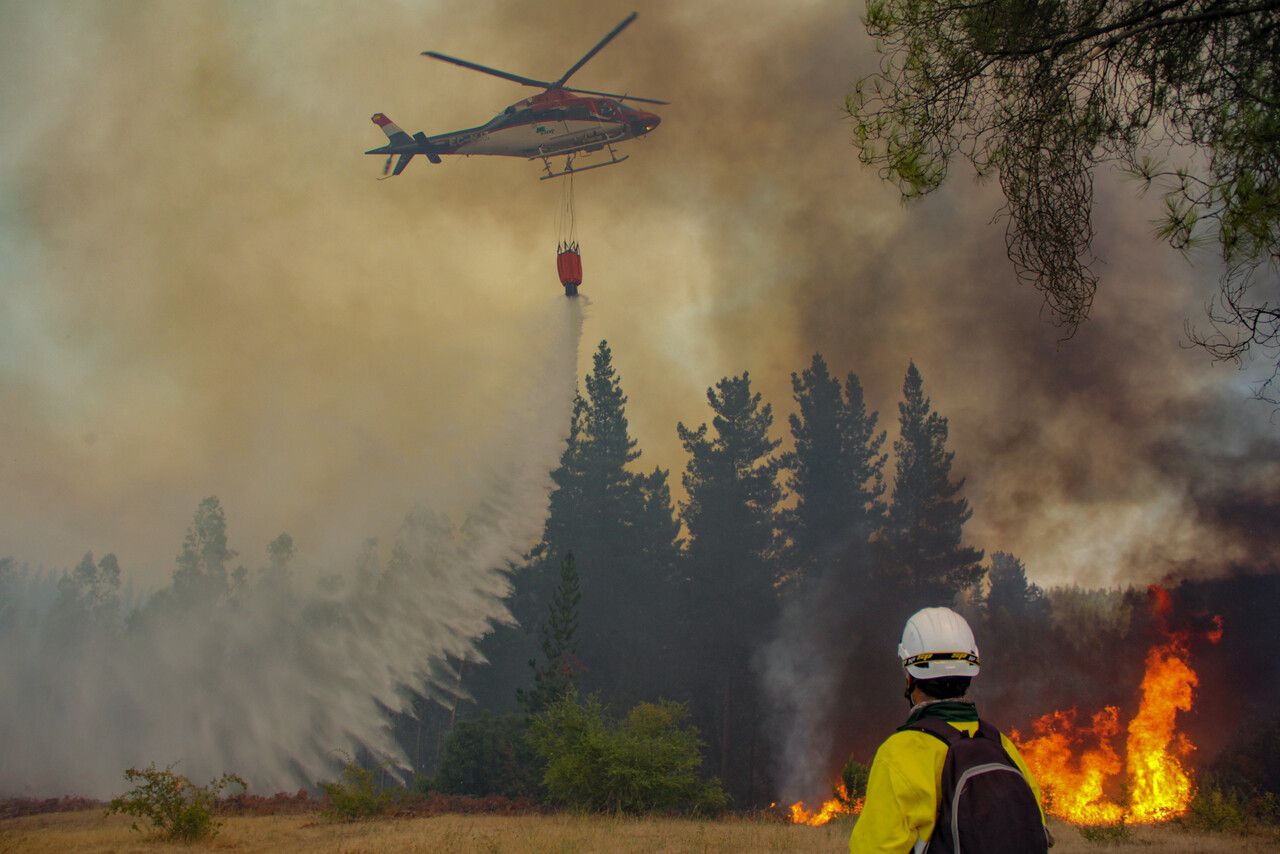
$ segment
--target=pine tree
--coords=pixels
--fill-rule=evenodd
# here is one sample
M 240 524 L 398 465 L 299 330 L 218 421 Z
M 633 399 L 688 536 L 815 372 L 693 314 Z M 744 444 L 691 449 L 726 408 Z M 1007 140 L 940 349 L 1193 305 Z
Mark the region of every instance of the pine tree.
M 289 565 L 295 554 L 295 545 L 291 536 L 287 533 L 281 533 L 267 545 L 267 549 L 269 564 L 267 570 L 267 575 L 273 582 L 282 583 L 287 582 L 289 575 Z
M 1024 563 L 1014 555 L 1004 552 L 994 552 L 991 556 L 988 573 L 989 587 L 985 602 L 988 618 L 994 623 L 1006 623 L 1011 627 L 1030 622 L 1046 622 L 1050 615 L 1049 603 L 1042 589 L 1028 580 Z
M 1026 679 L 1020 662 L 1053 660 L 1069 642 L 1055 629 L 1051 605 L 1043 590 L 1027 578 L 1026 567 L 1020 559 L 1009 553 L 993 552 L 987 569 L 988 589 L 980 614 L 981 628 L 974 626 L 979 638 L 984 700 L 1005 709 L 1036 709 L 1046 702 L 1046 685 L 1042 680 Z M 1061 693 L 1070 694 L 1073 690 L 1070 678 L 1056 687 Z M 1073 697 L 1066 702 L 1077 702 Z
M 50 621 L 56 628 L 56 634 L 68 640 L 82 640 L 93 628 L 111 630 L 119 629 L 121 570 L 114 554 L 106 554 L 95 564 L 92 552 L 85 554 L 74 570 L 64 573 L 57 583 L 57 595 L 51 608 Z
M 966 499 L 961 496 L 964 480 L 951 481 L 951 469 L 954 453 L 946 450 L 948 420 L 931 409 L 930 401 L 924 394 L 922 376 L 912 361 L 907 369 L 899 411 L 900 436 L 894 443 L 896 466 L 893 495 L 884 532 L 885 568 L 907 607 L 950 604 L 959 592 L 980 580 L 983 551 L 962 545 L 963 524 L 973 515 Z
M 640 478 L 639 483 L 643 498 L 643 512 L 638 524 L 638 538 L 644 559 L 643 564 L 658 584 L 669 584 L 675 581 L 680 548 L 683 542 L 680 533 L 680 524 L 672 512 L 673 505 L 668 480 L 669 472 L 656 466 L 651 473 Z
M 537 714 L 573 689 L 580 664 L 577 658 L 574 638 L 578 625 L 579 581 L 573 554 L 569 552 L 561 562 L 559 583 L 552 596 L 549 611 L 541 629 L 541 647 L 543 662 L 539 665 L 533 658 L 527 662 L 534 674 L 534 685 L 531 691 L 517 691 L 518 702 L 529 717 Z
M 531 629 L 548 609 L 557 567 L 568 553 L 574 554 L 582 597 L 576 642 L 585 670 L 582 677 L 584 690 L 602 692 L 606 699 L 622 706 L 661 692 L 670 678 L 663 665 L 668 634 L 657 628 L 670 617 L 671 585 L 679 552 L 678 525 L 674 520 L 665 471 L 642 476 L 629 468 L 641 455 L 631 435 L 625 410 L 627 402 L 607 342 L 602 341 L 594 354 L 592 371 L 584 380 L 584 392 L 575 397 L 568 438 L 558 466 L 551 474 L 554 486 L 542 538 L 531 552 L 527 566 L 517 572 L 511 609 L 521 628 L 498 631 L 483 649 L 495 666 L 476 680 L 502 679 L 509 681 L 515 674 L 510 662 L 527 660 L 537 646 Z M 476 692 L 492 697 L 500 692 L 482 684 Z
M 691 678 L 695 707 L 719 762 L 721 775 L 741 801 L 753 801 L 755 774 L 762 764 L 755 748 L 758 724 L 758 696 L 749 661 L 774 620 L 777 602 L 775 593 L 776 511 L 782 495 L 777 480 L 779 460 L 771 455 L 780 442 L 769 437 L 773 412 L 751 388 L 748 373 L 723 379 L 707 392 L 715 435 L 709 435 L 707 424 L 692 430 L 679 423 L 676 431 L 690 456 L 682 479 L 689 498 L 680 506 L 690 537 L 688 554 L 689 596 L 687 606 L 685 648 L 696 652 L 697 668 Z
M 876 432 L 878 412 L 867 412 L 860 382 L 852 372 L 847 376 L 843 391 L 820 354 L 814 354 L 810 367 L 790 377 L 799 412 L 788 416 L 795 449 L 783 457 L 783 465 L 790 473 L 786 485 L 796 500 L 795 506 L 783 514 L 783 525 L 787 540 L 787 564 L 789 573 L 797 582 L 835 561 L 865 568 L 868 541 L 883 522 L 883 466 L 887 457 L 880 452 L 885 440 L 885 431 Z
M 226 521 L 225 514 L 217 497 L 211 496 L 201 502 L 195 513 L 192 526 L 188 529 L 172 578 L 172 589 L 175 599 L 183 606 L 214 602 L 226 596 L 230 587 L 226 564 L 237 555 L 227 547 Z
M 863 703 L 858 678 L 866 675 L 866 656 L 879 661 L 881 650 L 863 638 L 884 638 L 879 617 L 886 607 L 878 599 L 874 575 L 876 534 L 884 522 L 883 477 L 885 432 L 877 429 L 878 414 L 867 410 L 860 381 L 850 372 L 842 388 L 819 353 L 814 355 L 809 367 L 791 379 L 798 411 L 789 418 L 795 449 L 787 455 L 788 485 L 796 504 L 784 514 L 787 547 L 785 564 L 790 574 L 781 615 L 771 641 L 761 655 L 765 671 L 763 688 L 772 716 L 789 724 L 769 729 L 777 749 L 787 757 L 784 785 L 801 783 L 795 769 L 819 765 L 825 750 L 849 748 L 848 742 L 836 748 L 840 720 Z
M 781 460 L 770 456 L 780 443 L 767 435 L 772 423 L 771 404 L 761 405 L 761 394 L 751 392 L 749 374 L 723 379 L 706 394 L 714 414 L 715 438 L 709 438 L 705 422 L 694 431 L 678 423 L 676 432 L 690 457 L 682 481 L 689 497 L 681 506 L 682 515 L 690 534 L 690 556 L 700 576 L 694 583 L 699 588 L 714 588 L 720 595 L 738 588 L 757 591 L 760 581 L 771 581 L 767 567 L 776 545 L 775 514 L 782 492 L 776 480 Z

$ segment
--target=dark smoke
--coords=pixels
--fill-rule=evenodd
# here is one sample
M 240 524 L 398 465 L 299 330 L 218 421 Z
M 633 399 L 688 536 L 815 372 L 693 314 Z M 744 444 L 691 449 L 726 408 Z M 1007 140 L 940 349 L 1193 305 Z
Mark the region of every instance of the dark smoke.
M 532 76 L 555 76 L 632 9 L 629 4 L 487 2 L 434 5 L 99 3 L 0 4 L 0 288 L 0 553 L 65 566 L 96 546 L 158 582 L 195 500 L 212 492 L 243 512 L 245 541 L 266 542 L 283 527 L 314 550 L 312 564 L 397 517 L 426 482 L 445 484 L 462 507 L 480 496 L 468 471 L 501 436 L 490 429 L 510 390 L 527 381 L 525 315 L 554 284 L 554 187 L 537 184 L 535 164 L 483 158 L 414 165 L 400 179 L 374 184 L 380 163 L 359 153 L 382 142 L 367 116 L 381 109 L 410 131 L 470 127 L 533 91 L 419 57 L 431 48 Z M 1277 455 L 1270 409 L 1248 399 L 1248 377 L 1181 346 L 1184 318 L 1199 318 L 1219 272 L 1202 258 L 1192 267 L 1151 237 L 1155 207 L 1113 174 L 1100 175 L 1095 219 L 1102 283 L 1092 319 L 1068 342 L 1046 318 L 1035 291 L 1018 286 L 1004 254 L 998 191 L 957 171 L 947 189 L 909 208 L 854 156 L 840 107 L 854 80 L 877 67 L 855 3 L 642 4 L 638 21 L 574 79 L 583 85 L 670 99 L 661 128 L 629 147 L 630 161 L 579 181 L 579 229 L 595 339 L 607 338 L 626 363 L 631 425 L 648 461 L 679 470 L 684 461 L 672 426 L 701 412 L 705 387 L 747 369 L 781 416 L 789 400 L 788 376 L 821 350 L 836 373 L 857 372 L 875 409 L 892 414 L 908 358 L 919 364 L 935 406 L 950 419 L 957 471 L 976 512 L 967 532 L 977 546 L 1014 552 L 1041 583 L 1141 584 L 1178 571 L 1204 577 L 1276 559 Z M 827 692 L 847 708 L 897 688 L 891 661 L 875 670 L 836 673 Z M 898 626 L 857 626 L 864 661 L 894 648 Z M 856 726 L 880 733 L 892 716 L 874 703 Z

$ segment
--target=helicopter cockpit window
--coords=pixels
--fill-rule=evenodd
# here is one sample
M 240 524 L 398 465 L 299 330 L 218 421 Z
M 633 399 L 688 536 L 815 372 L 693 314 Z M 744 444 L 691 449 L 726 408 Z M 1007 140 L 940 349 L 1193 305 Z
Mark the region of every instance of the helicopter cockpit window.
M 519 112 L 515 106 L 508 106 L 504 111 L 493 118 L 483 126 L 487 129 L 493 129 L 511 124 L 518 120 L 519 114 L 528 112 L 527 110 Z

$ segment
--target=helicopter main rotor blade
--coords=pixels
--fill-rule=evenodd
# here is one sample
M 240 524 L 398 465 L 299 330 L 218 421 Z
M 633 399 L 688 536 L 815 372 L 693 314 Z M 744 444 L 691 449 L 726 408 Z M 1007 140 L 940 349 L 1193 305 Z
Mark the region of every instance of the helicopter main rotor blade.
M 433 51 L 424 51 L 421 55 L 437 59 L 466 68 L 495 76 L 528 86 L 544 88 L 552 88 L 553 84 L 546 81 L 542 81 L 514 74 L 446 55 Z
M 671 103 L 667 101 L 647 98 L 626 94 L 621 94 L 602 92 L 566 87 L 562 87 L 564 91 L 608 97 L 614 98 L 618 100 L 629 100 L 653 104 L 666 105 Z
M 550 84 L 549 88 L 562 88 L 565 82 L 623 30 L 635 20 L 637 13 L 633 12 L 596 44 L 592 49 L 568 70 L 554 84 Z

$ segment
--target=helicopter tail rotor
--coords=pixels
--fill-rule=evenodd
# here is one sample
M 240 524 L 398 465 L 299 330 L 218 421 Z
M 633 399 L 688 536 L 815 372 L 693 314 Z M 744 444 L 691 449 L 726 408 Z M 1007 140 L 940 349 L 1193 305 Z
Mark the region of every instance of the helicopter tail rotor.
M 383 174 L 378 180 L 383 180 L 387 178 L 400 175 L 415 155 L 416 152 L 400 153 L 393 170 L 391 168 L 392 158 L 396 156 L 394 153 L 390 154 L 384 165 Z
M 416 154 L 422 153 L 433 163 L 441 163 L 439 155 L 431 148 L 431 143 L 424 133 L 419 132 L 411 136 L 402 129 L 383 113 L 375 113 L 371 119 L 383 132 L 388 137 L 389 145 L 371 150 L 366 154 L 388 154 L 379 180 L 400 175 Z M 399 159 L 391 166 L 398 154 Z

